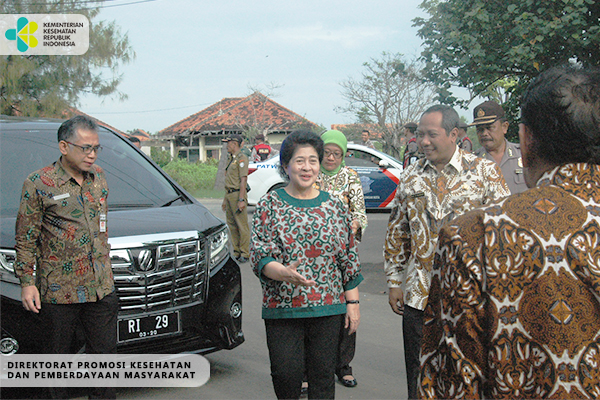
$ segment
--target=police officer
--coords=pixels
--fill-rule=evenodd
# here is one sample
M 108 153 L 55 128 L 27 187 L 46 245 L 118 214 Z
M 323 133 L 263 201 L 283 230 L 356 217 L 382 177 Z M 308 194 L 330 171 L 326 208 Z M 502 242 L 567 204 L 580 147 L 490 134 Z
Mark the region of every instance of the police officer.
M 221 207 L 226 214 L 226 220 L 231 233 L 235 258 L 241 263 L 247 262 L 249 257 L 249 243 L 250 235 L 247 214 L 247 195 L 248 157 L 241 151 L 241 147 L 244 140 L 241 135 L 235 134 L 222 140 L 227 143 L 227 150 L 229 154 L 225 178 L 225 189 L 226 193 Z
M 252 149 L 251 158 L 254 162 L 266 161 L 264 160 L 268 159 L 272 151 L 271 146 L 265 143 L 265 138 L 263 134 L 258 134 L 255 138 L 255 145 Z
M 466 133 L 468 126 L 465 122 L 461 121 L 460 121 L 458 125 L 458 136 L 457 145 L 463 150 L 467 152 L 472 152 L 473 147 L 472 142 Z
M 404 125 L 404 132 L 406 140 L 406 145 L 403 156 L 403 165 L 404 169 L 415 162 L 419 159 L 423 157 L 423 153 L 421 152 L 416 140 L 415 133 L 418 125 L 413 122 L 409 122 Z
M 493 101 L 486 101 L 474 108 L 474 122 L 470 125 L 476 127 L 478 139 L 482 147 L 476 151 L 476 155 L 489 160 L 494 161 L 499 165 L 512 194 L 523 192 L 527 189 L 524 178 L 520 147 L 518 144 L 508 142 L 505 137 L 509 124 L 505 117 L 504 109 L 497 103 Z

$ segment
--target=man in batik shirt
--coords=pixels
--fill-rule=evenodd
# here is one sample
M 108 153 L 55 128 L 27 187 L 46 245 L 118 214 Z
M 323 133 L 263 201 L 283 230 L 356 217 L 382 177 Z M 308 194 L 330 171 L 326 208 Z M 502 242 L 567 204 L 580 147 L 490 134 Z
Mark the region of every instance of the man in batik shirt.
M 52 355 L 70 353 L 74 329 L 78 320 L 83 325 L 88 353 L 111 354 L 116 353 L 118 299 L 116 294 L 110 260 L 107 227 L 108 189 L 104 171 L 94 164 L 101 149 L 96 123 L 87 117 L 77 116 L 63 123 L 58 130 L 58 146 L 62 156 L 55 163 L 30 174 L 24 183 L 16 225 L 16 255 L 15 272 L 21 283 L 23 307 L 27 310 L 38 314 L 47 325 L 44 337 L 39 338 L 44 344 L 45 350 Z M 96 388 L 93 395 L 97 398 L 116 398 L 116 392 L 113 388 Z M 52 388 L 50 395 L 54 398 L 66 398 L 65 388 Z
M 549 69 L 537 78 L 524 93 L 519 131 L 525 178 L 529 190 L 509 197 L 498 203 L 466 214 L 441 230 L 434 268 L 429 302 L 426 309 L 420 385 L 422 398 L 553 399 L 598 399 L 600 395 L 600 168 L 600 71 L 568 67 Z
M 419 369 L 419 351 L 421 346 L 423 314 L 428 298 L 433 257 L 439 229 L 446 223 L 472 209 L 509 195 L 509 190 L 498 166 L 493 162 L 479 158 L 458 148 L 456 144 L 459 118 L 455 110 L 448 106 L 440 105 L 431 107 L 422 115 L 417 130 L 417 140 L 426 157 L 412 164 L 403 172 L 396 192 L 395 205 L 391 213 L 384 248 L 385 269 L 389 291 L 389 303 L 395 313 L 403 316 L 403 334 L 409 398 L 414 399 L 417 395 L 417 380 Z

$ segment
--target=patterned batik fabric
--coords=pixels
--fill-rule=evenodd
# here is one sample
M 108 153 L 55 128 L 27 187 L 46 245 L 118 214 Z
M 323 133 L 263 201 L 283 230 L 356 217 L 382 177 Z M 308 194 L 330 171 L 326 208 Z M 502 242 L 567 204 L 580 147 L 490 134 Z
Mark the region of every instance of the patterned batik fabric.
M 263 196 L 257 205 L 254 214 L 250 248 L 252 268 L 261 281 L 263 293 L 263 318 L 291 318 L 314 317 L 342 314 L 346 312 L 344 291 L 354 289 L 362 280 L 356 242 L 350 230 L 350 213 L 340 200 L 322 191 L 316 199 L 302 200 L 291 197 L 284 189 L 278 189 Z M 300 261 L 297 271 L 308 279 L 316 280 L 317 285 L 312 287 L 301 286 L 281 281 L 275 281 L 264 276 L 261 269 L 272 260 L 288 266 L 298 260 Z
M 367 226 L 367 217 L 363 191 L 361 182 L 357 173 L 353 170 L 347 167 L 342 167 L 337 174 L 331 176 L 320 173 L 315 186 L 318 189 L 325 191 L 338 198 L 349 208 L 351 214 L 352 220 L 358 220 L 360 224 L 360 228 L 356 236 L 359 241 Z
M 65 304 L 95 301 L 114 291 L 114 283 L 109 254 L 107 210 L 108 187 L 103 170 L 94 164 L 91 171 L 85 174 L 81 186 L 65 171 L 60 161 L 31 174 L 24 182 L 16 225 L 16 253 L 15 272 L 23 287 L 37 285 L 40 292 L 42 302 Z
M 401 176 L 389 221 L 384 248 L 384 265 L 388 287 L 403 287 L 404 303 L 416 309 L 423 310 L 426 304 L 430 286 L 431 271 L 438 233 L 441 227 L 458 216 L 477 207 L 508 196 L 510 192 L 498 166 L 493 162 L 476 157 L 457 148 L 449 163 L 440 172 L 426 159 L 422 159 L 407 168 Z
M 585 164 L 567 164 L 550 171 L 541 178 L 537 187 L 461 217 L 441 230 L 434 266 L 429 302 L 425 311 L 420 380 L 421 397 L 429 399 L 466 398 L 512 399 L 600 399 L 600 166 Z

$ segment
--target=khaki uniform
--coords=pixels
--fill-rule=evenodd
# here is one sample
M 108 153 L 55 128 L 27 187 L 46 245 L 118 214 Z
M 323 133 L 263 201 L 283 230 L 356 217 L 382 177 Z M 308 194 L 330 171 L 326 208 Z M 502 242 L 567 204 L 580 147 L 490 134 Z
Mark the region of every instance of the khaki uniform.
M 240 212 L 238 208 L 238 202 L 240 198 L 240 179 L 248 176 L 248 157 L 240 151 L 237 154 L 229 156 L 228 165 L 226 169 L 225 184 L 225 206 L 226 220 L 231 233 L 235 257 L 242 257 L 249 258 L 249 246 L 250 234 L 247 215 L 247 206 Z M 245 196 L 246 203 L 247 205 L 247 196 Z
M 523 173 L 523 165 L 521 155 L 520 146 L 517 144 L 509 142 L 505 138 L 506 145 L 505 152 L 499 165 L 506 182 L 510 188 L 511 194 L 521 193 L 527 189 Z M 478 156 L 489 160 L 494 161 L 493 157 L 487 152 L 485 148 L 481 147 L 476 153 Z
M 421 159 L 425 155 L 421 151 L 417 143 L 416 138 L 412 137 L 408 142 L 405 149 L 403 156 L 403 164 L 404 170 L 410 165 Z

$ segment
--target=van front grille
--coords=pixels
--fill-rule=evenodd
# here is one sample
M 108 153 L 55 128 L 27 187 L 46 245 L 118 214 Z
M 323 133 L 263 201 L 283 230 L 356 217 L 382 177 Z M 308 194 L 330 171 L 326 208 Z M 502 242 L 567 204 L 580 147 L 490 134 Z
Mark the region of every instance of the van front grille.
M 147 244 L 142 248 L 123 248 L 111 251 L 111 259 L 116 288 L 120 301 L 121 314 L 131 314 L 155 311 L 192 303 L 205 302 L 208 274 L 205 240 L 187 240 L 168 244 L 163 242 L 152 245 Z

